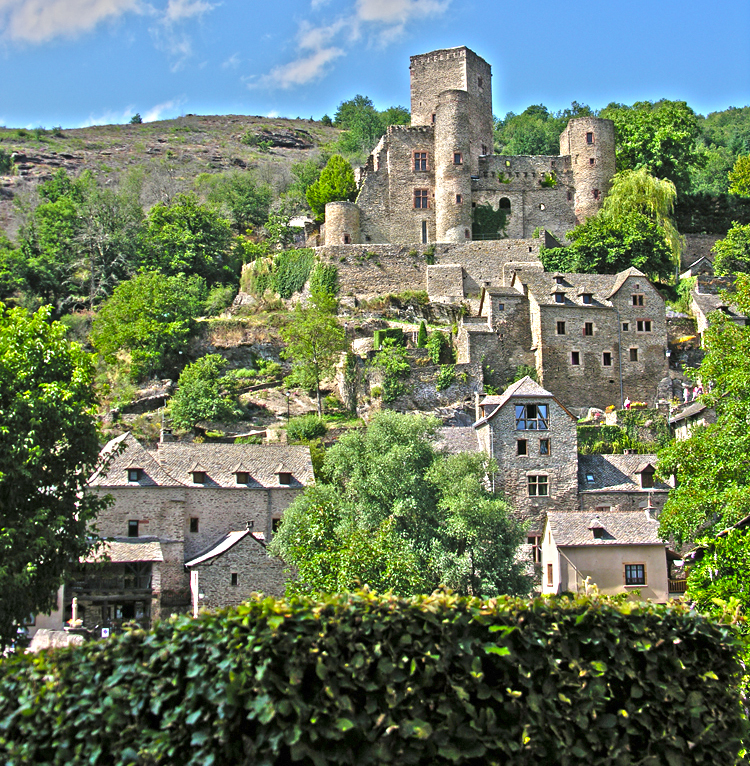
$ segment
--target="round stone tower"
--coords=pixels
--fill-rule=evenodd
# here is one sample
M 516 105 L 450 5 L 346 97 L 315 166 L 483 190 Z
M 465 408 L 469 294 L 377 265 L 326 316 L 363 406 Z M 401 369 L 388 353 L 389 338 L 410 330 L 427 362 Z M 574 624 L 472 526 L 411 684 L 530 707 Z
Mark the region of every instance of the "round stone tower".
M 574 211 L 579 224 L 599 211 L 604 197 L 610 189 L 612 178 L 616 172 L 615 163 L 615 141 L 614 124 L 612 120 L 587 116 L 571 119 L 560 137 L 560 155 L 570 156 L 575 190 Z
M 346 244 L 360 244 L 360 209 L 355 203 L 344 201 L 328 202 L 325 206 L 325 246 L 330 246 Z
M 448 90 L 440 93 L 435 116 L 435 198 L 436 242 L 464 242 L 471 239 L 472 211 L 471 198 L 471 147 L 470 96 L 465 90 Z

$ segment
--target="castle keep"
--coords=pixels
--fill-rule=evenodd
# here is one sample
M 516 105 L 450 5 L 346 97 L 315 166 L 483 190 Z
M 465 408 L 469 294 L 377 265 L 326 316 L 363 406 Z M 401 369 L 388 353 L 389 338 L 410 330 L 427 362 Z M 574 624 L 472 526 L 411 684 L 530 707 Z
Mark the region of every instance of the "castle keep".
M 562 241 L 567 231 L 598 211 L 615 172 L 614 126 L 611 120 L 588 117 L 572 119 L 560 137 L 559 156 L 515 156 L 493 155 L 493 127 L 490 65 L 465 46 L 411 57 L 411 126 L 390 126 L 358 174 L 359 192 L 356 203 L 336 202 L 326 206 L 325 245 L 364 244 L 462 243 L 479 239 L 528 239 L 536 229 L 545 229 Z

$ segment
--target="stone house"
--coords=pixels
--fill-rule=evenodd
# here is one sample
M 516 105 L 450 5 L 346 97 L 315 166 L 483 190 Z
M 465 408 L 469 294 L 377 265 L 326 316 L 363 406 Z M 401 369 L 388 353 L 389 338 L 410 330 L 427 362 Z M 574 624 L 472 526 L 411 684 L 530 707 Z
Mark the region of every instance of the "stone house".
M 66 599 L 76 596 L 85 626 L 114 626 L 127 619 L 136 619 L 146 625 L 173 612 L 187 610 L 191 604 L 189 563 L 193 572 L 208 572 L 201 581 L 213 606 L 222 604 L 220 592 L 240 595 L 259 587 L 278 594 L 284 587 L 283 565 L 269 557 L 256 535 L 270 541 L 274 527 L 294 498 L 314 479 L 309 449 L 303 446 L 196 443 L 178 443 L 165 431 L 156 450 L 149 451 L 128 433 L 109 441 L 102 453 L 111 460 L 90 482 L 91 491 L 112 496 L 113 504 L 98 516 L 95 528 L 100 536 L 108 539 L 105 550 L 111 560 L 104 563 L 86 565 L 78 579 L 67 588 Z M 215 573 L 229 567 L 229 589 L 211 582 Z M 229 534 L 239 535 L 232 546 L 217 552 Z M 232 585 L 232 573 L 239 575 L 237 586 Z M 251 536 L 237 530 L 252 531 Z
M 748 326 L 748 317 L 738 309 L 731 299 L 731 294 L 734 290 L 734 278 L 730 276 L 716 277 L 711 274 L 696 274 L 696 286 L 691 293 L 691 301 L 690 308 L 693 315 L 696 319 L 696 325 L 702 341 L 705 330 L 709 327 L 709 317 L 712 312 L 720 312 L 733 322 L 739 326 Z
M 572 119 L 560 137 L 559 156 L 494 156 L 491 76 L 490 64 L 464 46 L 411 56 L 411 125 L 390 126 L 357 175 L 359 192 L 355 203 L 337 202 L 326 206 L 325 246 L 371 243 L 462 243 L 476 239 L 529 238 L 535 229 L 547 229 L 560 239 L 578 223 L 597 212 L 615 174 L 614 128 L 613 121 L 590 117 Z
M 640 598 L 665 603 L 669 598 L 668 553 L 663 541 L 658 538 L 658 522 L 646 511 L 627 512 L 603 511 L 594 514 L 578 512 L 552 512 L 548 515 L 542 543 L 542 593 L 552 594 L 567 591 L 577 592 L 586 586 L 595 584 L 602 593 L 609 595 L 640 590 Z
M 670 417 L 669 421 L 675 440 L 685 440 L 689 438 L 692 432 L 696 427 L 714 424 L 718 421 L 714 407 L 709 408 L 700 401 L 693 401 Z
M 642 272 L 634 268 L 612 275 L 548 273 L 536 268 L 519 268 L 512 273 L 509 287 L 483 288 L 478 316 L 464 319 L 457 338 L 459 363 L 469 363 L 481 359 L 486 370 L 492 370 L 500 381 L 511 378 L 520 364 L 535 367 L 541 385 L 552 390 L 566 407 L 576 410 L 622 403 L 625 397 L 651 404 L 660 397 L 659 384 L 668 377 L 666 313 L 664 300 Z

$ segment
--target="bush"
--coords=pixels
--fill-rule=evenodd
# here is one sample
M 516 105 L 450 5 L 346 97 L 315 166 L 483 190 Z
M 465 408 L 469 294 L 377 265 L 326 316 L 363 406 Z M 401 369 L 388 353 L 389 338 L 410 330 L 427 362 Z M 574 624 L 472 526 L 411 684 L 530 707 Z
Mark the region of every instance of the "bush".
M 451 364 L 446 365 L 442 365 L 438 374 L 436 382 L 436 391 L 442 391 L 450 387 L 454 381 L 456 376 L 455 373 L 455 365 Z
M 311 293 L 324 292 L 331 296 L 335 296 L 339 293 L 338 274 L 338 269 L 335 265 L 325 264 L 320 262 L 315 264 L 310 280 L 310 289 Z
M 290 442 L 295 441 L 309 441 L 324 436 L 327 431 L 327 427 L 323 419 L 317 415 L 313 414 L 309 414 L 290 419 L 287 428 L 287 438 Z
M 12 173 L 14 164 L 12 160 L 12 153 L 4 149 L 0 148 L 0 175 L 8 175 Z
M 149 632 L 134 628 L 107 640 L 35 655 L 16 654 L 0 663 L 0 761 L 9 764 L 180 764 L 189 765 L 250 763 L 381 764 L 587 764 L 734 764 L 747 726 L 738 700 L 738 642 L 730 627 L 710 622 L 681 605 L 616 604 L 605 600 L 557 598 L 531 601 L 503 598 L 486 602 L 441 593 L 404 600 L 365 592 L 330 597 L 322 601 L 254 598 L 235 609 L 168 619 Z
M 381 350 L 374 357 L 371 363 L 371 367 L 382 371 L 382 400 L 387 403 L 392 402 L 407 391 L 407 387 L 403 380 L 408 374 L 410 370 L 410 366 L 406 358 L 406 350 L 403 346 L 399 345 L 391 338 L 384 338 Z M 378 396 L 376 389 L 381 387 L 377 386 L 371 389 L 372 396 Z
M 220 314 L 232 305 L 234 299 L 237 293 L 237 289 L 232 286 L 216 286 L 210 290 L 204 304 L 204 309 L 206 316 L 215 316 Z
M 433 364 L 448 364 L 454 362 L 454 358 L 453 349 L 449 338 L 444 332 L 436 331 L 429 335 L 426 346 Z
M 380 350 L 382 347 L 386 339 L 392 341 L 394 345 L 405 346 L 406 342 L 404 334 L 402 329 L 398 327 L 375 330 L 373 338 L 374 342 L 374 350 Z
M 428 337 L 428 335 L 425 323 L 423 319 L 420 323 L 417 336 L 417 348 L 426 348 Z
M 310 249 L 290 249 L 280 253 L 274 258 L 258 258 L 247 268 L 243 272 L 241 280 L 241 290 L 261 299 L 268 289 L 279 294 L 282 299 L 290 299 L 294 293 L 298 293 L 303 290 L 312 269 L 314 261 L 314 252 Z

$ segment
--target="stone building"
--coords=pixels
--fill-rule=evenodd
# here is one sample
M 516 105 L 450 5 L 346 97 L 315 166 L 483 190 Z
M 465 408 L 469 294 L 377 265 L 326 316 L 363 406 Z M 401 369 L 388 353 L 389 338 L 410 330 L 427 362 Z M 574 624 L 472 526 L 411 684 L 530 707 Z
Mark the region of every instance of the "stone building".
M 151 621 L 191 607 L 190 576 L 185 563 L 191 563 L 193 572 L 211 571 L 201 579 L 201 588 L 206 587 L 211 605 L 218 606 L 228 592 L 228 603 L 235 603 L 235 596 L 263 588 L 270 593 L 280 593 L 285 585 L 282 564 L 266 554 L 263 542 L 271 539 L 274 526 L 294 498 L 314 479 L 309 448 L 301 446 L 179 443 L 171 440 L 167 431 L 155 451 L 146 450 L 129 432 L 109 442 L 103 451 L 112 461 L 90 480 L 91 491 L 111 495 L 115 502 L 98 516 L 95 529 L 105 539 L 109 562 L 85 566 L 80 577 L 67 588 L 66 600 L 76 595 L 85 626 L 113 626 L 132 618 L 148 626 Z M 240 536 L 231 547 L 217 551 L 230 535 Z M 228 567 L 228 586 L 218 574 Z
M 411 126 L 390 126 L 357 175 L 359 191 L 356 203 L 331 203 L 326 207 L 325 246 L 364 243 L 461 243 L 477 239 L 530 238 L 535 229 L 546 229 L 562 240 L 568 230 L 597 212 L 615 174 L 615 142 L 613 121 L 591 117 L 573 118 L 560 137 L 559 156 L 494 156 L 491 78 L 490 64 L 464 46 L 411 57 Z
M 518 268 L 512 274 L 509 287 L 483 288 L 478 317 L 465 317 L 458 335 L 458 361 L 463 364 L 482 358 L 485 370 L 493 372 L 500 383 L 512 377 L 520 364 L 535 367 L 540 383 L 551 390 L 566 407 L 577 410 L 614 404 L 621 406 L 625 397 L 652 404 L 659 398 L 659 385 L 668 375 L 665 301 L 642 273 L 634 268 L 612 275 L 547 273 L 537 268 Z

